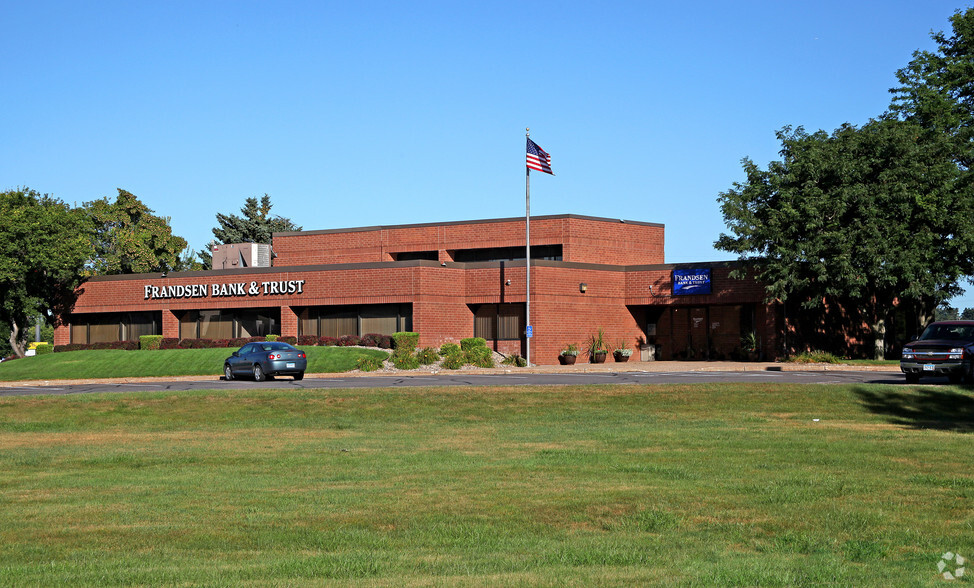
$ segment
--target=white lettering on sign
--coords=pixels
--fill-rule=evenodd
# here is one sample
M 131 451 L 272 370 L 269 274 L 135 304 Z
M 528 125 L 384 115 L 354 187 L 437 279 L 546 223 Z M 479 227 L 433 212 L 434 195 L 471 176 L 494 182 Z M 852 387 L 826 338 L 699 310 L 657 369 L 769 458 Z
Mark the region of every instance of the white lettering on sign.
M 283 295 L 302 294 L 305 280 L 282 280 L 284 281 L 245 282 L 216 284 L 168 285 L 157 286 L 149 284 L 144 284 L 144 299 L 169 299 L 188 298 L 229 297 L 270 295 Z

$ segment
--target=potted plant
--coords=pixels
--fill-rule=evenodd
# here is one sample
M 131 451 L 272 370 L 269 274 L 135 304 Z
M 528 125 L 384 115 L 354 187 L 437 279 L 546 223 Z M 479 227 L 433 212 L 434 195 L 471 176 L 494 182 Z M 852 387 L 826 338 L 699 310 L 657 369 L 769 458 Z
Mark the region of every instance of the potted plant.
M 575 364 L 579 353 L 578 345 L 571 343 L 566 346 L 560 353 L 559 358 L 563 365 L 571 365 Z
M 749 361 L 757 361 L 759 356 L 760 342 L 755 332 L 753 331 L 741 338 L 741 347 L 746 356 Z
M 597 333 L 589 337 L 587 351 L 590 357 L 590 361 L 593 363 L 604 363 L 607 355 L 607 350 L 604 338 L 604 330 L 600 327 Z
M 615 350 L 614 349 L 613 355 L 616 362 L 627 362 L 634 351 L 624 342 L 620 342 Z

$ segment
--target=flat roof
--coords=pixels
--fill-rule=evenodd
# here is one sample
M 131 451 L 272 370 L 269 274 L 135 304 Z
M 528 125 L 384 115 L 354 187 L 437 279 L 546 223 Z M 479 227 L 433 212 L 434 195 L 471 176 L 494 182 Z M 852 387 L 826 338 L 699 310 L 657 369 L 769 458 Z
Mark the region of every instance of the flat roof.
M 282 236 L 289 236 L 359 232 L 396 229 L 482 224 L 489 223 L 515 222 L 524 220 L 524 216 L 503 218 L 423 223 L 392 225 L 380 225 L 349 228 L 280 232 L 273 233 L 271 237 Z M 641 226 L 664 228 L 664 223 L 653 223 L 624 219 L 599 217 L 571 214 L 560 214 L 558 215 L 548 215 L 532 216 L 531 220 L 544 220 L 577 219 L 601 222 L 631 224 Z

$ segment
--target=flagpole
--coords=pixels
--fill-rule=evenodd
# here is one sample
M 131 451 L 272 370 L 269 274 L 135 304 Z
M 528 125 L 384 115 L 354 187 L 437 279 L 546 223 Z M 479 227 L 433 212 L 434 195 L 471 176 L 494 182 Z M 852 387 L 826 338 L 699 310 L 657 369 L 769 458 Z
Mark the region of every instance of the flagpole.
M 531 259 L 530 250 L 530 168 L 526 167 L 526 315 L 525 319 L 526 323 L 526 329 L 531 326 L 530 303 L 530 263 Z M 525 332 L 526 348 L 526 363 L 530 368 L 531 362 L 531 338 Z M 526 137 L 529 138 L 529 128 L 526 128 Z

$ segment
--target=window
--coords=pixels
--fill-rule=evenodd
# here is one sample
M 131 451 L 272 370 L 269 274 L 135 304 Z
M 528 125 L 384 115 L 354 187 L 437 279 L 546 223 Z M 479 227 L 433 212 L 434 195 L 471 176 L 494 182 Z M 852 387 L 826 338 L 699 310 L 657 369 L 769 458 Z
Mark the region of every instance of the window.
M 184 311 L 179 317 L 179 338 L 227 339 L 243 337 L 262 336 L 269 334 L 280 334 L 280 308 L 259 308 L 259 309 Z
M 490 262 L 520 260 L 526 258 L 526 247 L 508 247 L 473 249 L 456 250 L 453 256 L 455 262 Z M 562 261 L 562 244 L 556 245 L 532 245 L 531 252 L 531 258 L 558 261 Z
M 71 315 L 70 342 L 75 343 L 85 344 L 102 342 L 137 341 L 141 335 L 161 335 L 161 312 L 150 312 L 104 313 L 79 314 Z
M 393 257 L 396 261 L 427 260 L 435 261 L 439 260 L 438 251 L 417 251 L 394 253 Z
M 299 335 L 306 335 L 337 338 L 347 335 L 355 335 L 360 336 L 372 333 L 390 335 L 396 332 L 412 330 L 412 308 L 410 304 L 385 304 L 381 305 L 307 307 L 302 309 L 295 309 L 298 316 Z
M 474 336 L 490 340 L 519 340 L 524 336 L 525 314 L 524 304 L 515 303 L 513 304 L 485 304 L 474 307 Z

